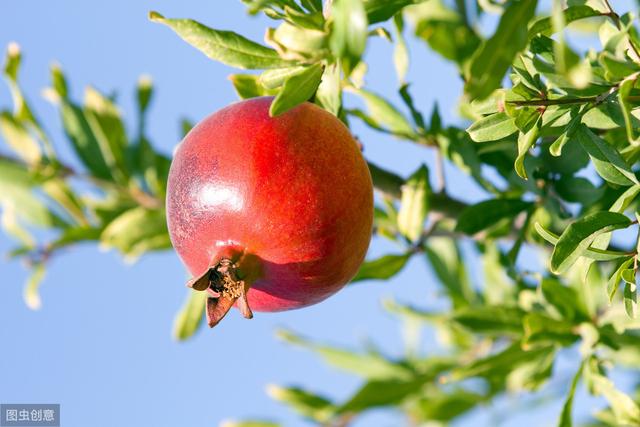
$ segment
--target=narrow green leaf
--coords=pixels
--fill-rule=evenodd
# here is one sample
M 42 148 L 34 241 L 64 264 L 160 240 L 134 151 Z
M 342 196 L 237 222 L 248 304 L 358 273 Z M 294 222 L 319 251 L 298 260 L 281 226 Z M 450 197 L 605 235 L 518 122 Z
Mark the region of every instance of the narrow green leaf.
M 476 142 L 482 142 L 495 141 L 509 136 L 518 131 L 513 118 L 503 112 L 499 112 L 485 117 L 473 123 L 467 130 L 472 140 Z
M 563 176 L 562 179 L 557 180 L 554 184 L 554 188 L 561 197 L 568 202 L 579 203 L 590 205 L 600 198 L 606 191 L 605 186 L 597 187 L 589 180 L 583 177 L 567 176 Z
M 424 164 L 410 176 L 402 187 L 402 192 L 400 209 L 398 215 L 398 229 L 405 237 L 411 241 L 417 241 L 422 233 L 428 210 L 429 195 L 430 191 L 429 178 L 429 172 L 426 166 Z
M 175 339 L 182 341 L 186 340 L 193 336 L 203 323 L 207 293 L 205 292 L 200 292 L 189 289 L 185 302 L 176 315 L 174 320 L 173 331 L 173 335 Z
M 66 225 L 63 221 L 50 211 L 44 202 L 34 194 L 35 181 L 25 166 L 11 161 L 0 159 L 0 205 L 5 209 L 12 209 L 16 216 L 33 225 L 45 228 L 57 227 Z
M 138 109 L 141 116 L 147 111 L 153 95 L 153 82 L 150 77 L 145 75 L 146 76 L 141 76 L 138 80 L 136 88 L 136 96 Z
M 112 177 L 124 183 L 129 174 L 125 160 L 125 151 L 128 144 L 128 140 L 120 112 L 113 102 L 101 94 L 92 87 L 88 87 L 85 92 L 85 104 L 83 110 L 85 118 L 97 142 L 102 154 L 102 156 L 110 170 Z
M 468 207 L 463 210 L 458 219 L 455 230 L 470 235 L 472 235 L 486 229 L 504 218 L 513 219 L 517 214 L 530 207 L 532 203 L 517 199 L 490 199 Z
M 37 141 L 29 132 L 22 123 L 7 112 L 0 112 L 0 131 L 7 145 L 12 149 L 25 161 L 30 164 L 36 164 L 40 161 L 41 155 L 41 150 Z
M 318 422 L 323 423 L 329 420 L 337 410 L 334 404 L 327 398 L 303 389 L 295 387 L 283 387 L 275 385 L 269 385 L 267 388 L 267 394 L 273 399 L 281 402 L 287 405 L 292 409 L 304 416 L 312 419 Z
M 270 107 L 269 114 L 273 117 L 284 113 L 289 110 L 310 99 L 315 93 L 320 83 L 323 72 L 323 66 L 320 64 L 314 64 L 303 71 L 288 78 L 285 82 L 281 90 L 273 101 Z
M 332 4 L 332 13 L 333 23 L 330 38 L 330 44 L 333 54 L 338 58 L 342 58 L 342 63 L 348 74 L 358 63 L 366 47 L 368 22 L 363 0 L 334 0 Z
M 585 126 L 579 126 L 575 134 L 576 137 L 582 146 L 589 155 L 593 162 L 595 169 L 602 178 L 609 182 L 620 185 L 627 186 L 634 184 L 638 184 L 638 180 L 617 150 Z
M 619 265 L 620 266 L 616 269 L 607 282 L 607 293 L 609 297 L 609 302 L 611 303 L 619 287 L 620 282 L 622 279 L 622 272 L 628 269 L 633 264 L 634 258 L 630 257 Z
M 426 255 L 433 272 L 444 288 L 453 305 L 453 307 L 457 309 L 471 305 L 477 302 L 478 297 L 472 286 L 466 269 L 464 260 L 459 246 L 455 240 L 447 238 L 440 238 L 430 237 L 424 249 Z
M 364 280 L 374 280 L 372 279 L 384 280 L 388 279 L 399 273 L 406 264 L 412 254 L 408 253 L 407 254 L 397 255 L 387 255 L 374 260 L 366 261 L 362 264 L 357 274 L 351 281 L 352 283 Z
M 637 297 L 636 274 L 636 270 L 632 268 L 628 268 L 623 270 L 622 269 L 620 276 L 625 283 L 624 292 L 623 294 L 625 310 L 628 316 L 633 319 L 636 318 L 637 312 Z
M 532 312 L 525 315 L 523 322 L 524 335 L 522 343 L 526 346 L 530 346 L 544 344 L 550 344 L 548 345 L 558 344 L 562 346 L 567 346 L 577 341 L 579 337 L 576 333 L 573 322 L 555 319 L 545 314 L 537 312 Z
M 539 116 L 536 122 L 526 133 L 520 132 L 518 138 L 518 155 L 515 161 L 514 166 L 516 172 L 522 179 L 528 179 L 524 163 L 525 157 L 529 151 L 534 145 L 537 140 L 539 135 L 541 121 Z
M 275 95 L 278 91 L 267 89 L 261 85 L 259 76 L 249 74 L 233 74 L 228 77 L 232 84 L 236 92 L 241 99 L 246 99 L 263 96 L 271 95 Z
M 152 21 L 167 25 L 183 39 L 212 59 L 237 68 L 246 69 L 258 69 L 283 68 L 291 65 L 290 61 L 282 60 L 276 51 L 254 42 L 240 35 L 230 31 L 214 30 L 196 21 L 189 19 L 167 19 L 156 12 L 150 12 L 149 17 Z
M 480 48 L 471 60 L 465 88 L 471 99 L 484 98 L 490 95 L 500 84 L 507 70 L 518 52 L 525 48 L 527 41 L 527 26 L 534 14 L 538 0 L 529 0 L 525 1 L 510 2 L 501 18 L 495 33 Z
M 267 89 L 273 89 L 281 87 L 287 79 L 306 70 L 309 67 L 303 66 L 296 66 L 294 67 L 271 69 L 266 70 L 262 73 L 260 75 L 258 79 L 258 83 Z
M 628 256 L 628 253 L 601 249 L 591 246 L 586 251 L 583 256 L 584 256 L 597 261 L 611 261 Z M 544 228 L 541 224 L 536 222 L 534 226 L 539 235 L 548 242 L 555 246 L 560 238 L 561 237 Z
M 403 84 L 409 67 L 409 54 L 407 44 L 403 34 L 404 28 L 404 21 L 401 13 L 394 16 L 394 26 L 396 37 L 396 42 L 394 46 L 393 58 L 397 76 L 399 81 Z
M 28 280 L 24 288 L 24 301 L 29 308 L 33 310 L 38 310 L 42 305 L 39 291 L 39 287 L 45 275 L 45 267 L 44 263 L 38 263 L 33 266 Z
M 425 383 L 418 378 L 411 381 L 389 380 L 373 380 L 368 382 L 362 387 L 348 400 L 343 405 L 338 408 L 338 413 L 343 414 L 345 413 L 358 412 L 373 408 L 399 404 L 410 396 L 417 394 Z
M 573 402 L 577 385 L 579 381 L 582 376 L 583 371 L 585 362 L 582 361 L 578 370 L 574 376 L 569 390 L 566 397 L 558 423 L 558 427 L 572 427 L 573 425 L 572 416 Z
M 578 5 L 574 6 L 571 6 L 563 10 L 564 20 L 567 25 L 573 21 L 596 16 L 602 16 L 603 13 L 585 5 Z M 543 34 L 548 36 L 552 34 L 554 28 L 551 17 L 545 17 L 535 21 L 529 28 L 528 34 L 529 40 L 538 34 Z
M 619 213 L 604 211 L 587 215 L 570 224 L 561 235 L 551 256 L 551 271 L 557 274 L 565 272 L 581 256 L 583 256 L 588 248 L 598 235 L 609 232 L 614 230 L 628 227 L 631 223 L 630 219 L 624 215 Z
M 370 117 L 374 120 L 374 124 L 382 128 L 386 128 L 393 133 L 412 138 L 416 137 L 415 132 L 411 124 L 406 117 L 393 106 L 390 102 L 378 95 L 363 89 L 350 89 L 355 93 L 362 97 L 367 107 Z
M 340 69 L 337 63 L 326 66 L 319 86 L 316 92 L 315 102 L 324 109 L 332 113 L 333 115 L 338 116 L 342 103 L 342 91 L 340 77 Z
M 522 334 L 522 321 L 524 312 L 520 309 L 516 307 L 498 306 L 480 306 L 476 307 L 468 307 L 454 312 L 451 317 L 452 321 L 456 322 L 475 333 L 501 336 L 502 334 L 517 335 Z
M 636 133 L 631 112 L 632 108 L 635 108 L 627 101 L 630 94 L 635 85 L 638 78 L 638 73 L 626 79 L 620 84 L 618 92 L 618 99 L 623 115 L 627 137 L 630 143 L 637 144 L 640 138 Z
M 93 133 L 84 113 L 79 107 L 63 99 L 60 105 L 60 111 L 65 132 L 71 142 L 76 154 L 91 173 L 98 178 L 111 181 L 112 177 L 111 170 L 104 159 L 101 147 L 98 141 Z
M 549 277 L 550 278 L 543 278 L 540 284 L 540 288 L 545 300 L 556 310 L 561 319 L 572 320 L 576 317 L 576 313 L 580 311 L 579 302 L 575 289 L 564 285 L 557 279 Z
M 147 251 L 170 248 L 171 244 L 169 240 L 166 228 L 166 218 L 164 210 L 149 210 L 142 207 L 136 207 L 126 211 L 115 218 L 106 226 L 101 235 L 101 246 L 107 248 L 115 248 L 125 255 L 129 261 L 133 261 Z
M 364 0 L 364 5 L 369 24 L 373 24 L 385 21 L 389 19 L 406 6 L 413 3 L 415 0 Z
M 594 356 L 585 366 L 585 374 L 591 386 L 593 394 L 604 396 L 611 408 L 615 417 L 615 421 L 616 425 L 636 425 L 640 424 L 640 407 L 630 396 L 616 388 L 613 382 L 602 373 L 597 359 Z
M 344 371 L 368 379 L 387 379 L 391 378 L 400 379 L 411 379 L 415 374 L 410 368 L 403 364 L 396 361 L 390 360 L 375 352 L 361 353 L 314 343 L 305 338 L 287 331 L 278 331 L 278 337 L 290 344 L 299 346 L 312 351 L 320 356 L 327 364 Z
M 368 162 L 368 166 L 372 177 L 374 188 L 384 194 L 394 198 L 401 198 L 401 188 L 404 183 L 404 179 L 398 175 L 394 173 L 381 168 L 373 163 Z

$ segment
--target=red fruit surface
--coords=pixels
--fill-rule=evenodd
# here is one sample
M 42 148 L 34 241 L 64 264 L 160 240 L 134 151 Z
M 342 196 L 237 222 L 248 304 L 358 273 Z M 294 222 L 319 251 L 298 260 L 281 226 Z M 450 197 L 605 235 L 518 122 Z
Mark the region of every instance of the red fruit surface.
M 370 241 L 373 217 L 373 194 L 370 173 L 356 142 L 346 127 L 333 115 L 310 103 L 303 104 L 277 117 L 270 117 L 268 112 L 273 98 L 263 97 L 235 103 L 213 114 L 194 127 L 177 149 L 169 175 L 167 201 L 168 226 L 172 242 L 180 257 L 194 276 L 200 276 L 226 256 L 254 260 L 239 266 L 245 276 L 254 278 L 247 296 L 250 307 L 256 311 L 278 311 L 298 308 L 317 303 L 338 291 L 354 276 L 363 260 Z

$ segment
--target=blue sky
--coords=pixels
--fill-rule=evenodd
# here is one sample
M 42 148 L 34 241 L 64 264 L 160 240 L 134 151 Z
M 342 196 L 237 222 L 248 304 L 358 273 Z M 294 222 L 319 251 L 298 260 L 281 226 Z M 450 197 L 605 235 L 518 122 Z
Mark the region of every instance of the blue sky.
M 417 256 L 402 273 L 389 282 L 370 282 L 351 287 L 323 303 L 304 310 L 275 314 L 259 314 L 250 322 L 233 313 L 216 330 L 204 330 L 188 343 L 176 343 L 170 335 L 173 317 L 185 297 L 185 270 L 172 252 L 148 256 L 133 265 L 125 265 L 114 252 L 102 252 L 92 245 L 77 248 L 53 260 L 42 288 L 43 309 L 33 313 L 23 305 L 21 294 L 26 272 L 19 263 L 0 262 L 0 403 L 61 403 L 64 427 L 156 426 L 216 426 L 222 419 L 256 417 L 278 420 L 289 426 L 309 425 L 264 394 L 268 383 L 301 385 L 337 398 L 346 397 L 358 386 L 360 380 L 331 370 L 312 355 L 279 342 L 274 336 L 275 329 L 287 328 L 324 342 L 356 348 L 371 341 L 393 356 L 402 355 L 401 325 L 381 308 L 381 299 L 390 298 L 427 307 L 437 307 L 438 287 L 425 262 Z M 166 28 L 147 21 L 148 10 L 156 10 L 168 17 L 193 17 L 215 28 L 236 30 L 255 40 L 261 40 L 269 20 L 247 16 L 240 1 L 154 0 L 91 2 L 77 0 L 13 1 L 0 4 L 0 48 L 15 40 L 24 52 L 22 83 L 63 156 L 73 159 L 53 107 L 40 98 L 40 90 L 48 85 L 48 67 L 53 60 L 60 63 L 70 79 L 74 97 L 81 98 L 84 86 L 90 84 L 105 92 L 118 91 L 120 104 L 132 128 L 134 114 L 133 89 L 139 74 L 151 74 L 157 88 L 147 127 L 153 143 L 169 154 L 179 139 L 179 118 L 186 117 L 195 121 L 237 99 L 226 77 L 234 70 L 205 58 Z M 428 115 L 436 99 L 446 123 L 457 120 L 454 108 L 461 86 L 456 69 L 435 56 L 420 42 L 410 41 L 412 60 L 409 77 L 418 106 Z M 354 121 L 354 133 L 363 141 L 367 158 L 407 176 L 423 162 L 433 165 L 431 152 L 372 132 Z M 367 57 L 370 67 L 367 79 L 369 87 L 398 101 L 389 43 L 378 38 L 369 43 Z M 447 167 L 448 185 L 452 194 L 468 201 L 483 199 L 483 194 L 464 177 Z M 518 402 L 510 399 L 473 415 L 473 425 L 493 425 L 505 410 Z M 397 418 L 376 411 L 357 422 L 355 426 L 397 426 Z M 377 255 L 395 250 L 388 244 L 375 241 L 369 253 Z M 553 423 L 560 405 L 552 405 L 537 416 Z M 503 425 L 531 423 L 531 415 L 522 413 Z M 0 107 L 11 105 L 7 88 L 0 85 Z M 0 234 L 0 252 L 6 252 L 11 243 Z M 424 350 L 434 350 L 433 339 L 425 340 Z M 467 425 L 469 417 L 458 424 Z

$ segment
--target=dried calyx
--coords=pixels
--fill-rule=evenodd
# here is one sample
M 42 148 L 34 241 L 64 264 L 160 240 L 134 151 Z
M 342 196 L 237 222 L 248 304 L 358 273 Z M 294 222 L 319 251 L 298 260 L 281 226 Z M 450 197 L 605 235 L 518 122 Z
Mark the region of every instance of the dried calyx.
M 187 286 L 199 291 L 204 291 L 208 293 L 206 308 L 207 321 L 209 326 L 213 327 L 221 321 L 231 308 L 237 301 L 237 307 L 245 318 L 249 319 L 254 316 L 248 304 L 247 297 L 247 292 L 250 286 L 245 280 L 241 280 L 238 276 L 238 265 L 228 258 L 224 258 L 216 264 L 208 269 L 204 274 L 188 282 Z

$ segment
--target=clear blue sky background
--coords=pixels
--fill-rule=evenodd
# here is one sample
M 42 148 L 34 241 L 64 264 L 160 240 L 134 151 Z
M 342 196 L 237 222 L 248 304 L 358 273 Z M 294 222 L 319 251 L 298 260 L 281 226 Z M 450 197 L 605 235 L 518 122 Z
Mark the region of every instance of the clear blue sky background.
M 101 252 L 94 246 L 82 246 L 52 261 L 42 289 L 44 307 L 38 312 L 29 311 L 22 302 L 22 286 L 27 272 L 17 263 L 0 263 L 0 403 L 61 403 L 64 427 L 216 426 L 222 419 L 256 417 L 278 420 L 289 426 L 309 425 L 264 394 L 267 383 L 298 384 L 340 399 L 349 395 L 361 381 L 326 367 L 310 353 L 294 349 L 274 339 L 276 328 L 287 328 L 321 341 L 355 348 L 371 340 L 393 356 L 402 355 L 401 324 L 381 308 L 380 299 L 388 298 L 436 308 L 438 287 L 424 260 L 417 256 L 402 273 L 389 282 L 370 282 L 351 287 L 323 303 L 304 310 L 278 314 L 259 314 L 250 322 L 233 312 L 217 330 L 203 330 L 187 344 L 173 341 L 170 334 L 173 317 L 185 297 L 185 271 L 177 257 L 170 252 L 146 257 L 133 266 L 126 266 L 114 252 Z M 141 73 L 151 74 L 158 89 L 150 112 L 149 131 L 154 143 L 169 153 L 179 140 L 178 119 L 185 116 L 195 121 L 237 99 L 226 76 L 234 70 L 207 59 L 168 30 L 147 20 L 148 10 L 156 10 L 170 17 L 193 17 L 215 28 L 234 29 L 255 40 L 261 40 L 269 19 L 246 16 L 242 3 L 233 0 L 185 1 L 114 0 L 109 2 L 10 0 L 0 2 L 0 48 L 15 40 L 25 52 L 21 82 L 65 158 L 72 159 L 53 108 L 40 97 L 40 90 L 48 85 L 48 66 L 55 59 L 68 74 L 75 98 L 81 98 L 83 89 L 88 83 L 106 92 L 117 91 L 128 123 L 132 128 L 134 83 Z M 447 123 L 457 120 L 454 108 L 461 86 L 456 70 L 432 53 L 421 42 L 411 41 L 412 62 L 408 80 L 416 82 L 412 87 L 418 105 L 428 115 L 436 99 Z M 429 151 L 373 133 L 354 121 L 354 131 L 364 143 L 366 157 L 406 176 L 423 162 L 433 163 Z M 533 414 L 518 410 L 518 398 L 507 398 L 460 421 L 458 425 L 552 425 L 559 411 L 559 403 Z M 397 101 L 395 76 L 392 65 L 390 44 L 374 38 L 368 48 L 369 73 L 366 80 L 371 88 Z M 450 192 L 468 201 L 483 199 L 483 195 L 461 175 L 447 168 Z M 356 426 L 397 426 L 399 418 L 377 411 L 360 419 Z M 374 242 L 370 255 L 378 255 L 395 250 L 388 243 Z M 0 107 L 11 105 L 7 88 L 0 85 Z M 576 369 L 569 359 L 566 372 L 559 370 L 563 381 Z M 0 235 L 0 252 L 12 247 L 5 235 Z M 434 351 L 433 339 L 426 333 L 425 351 Z

